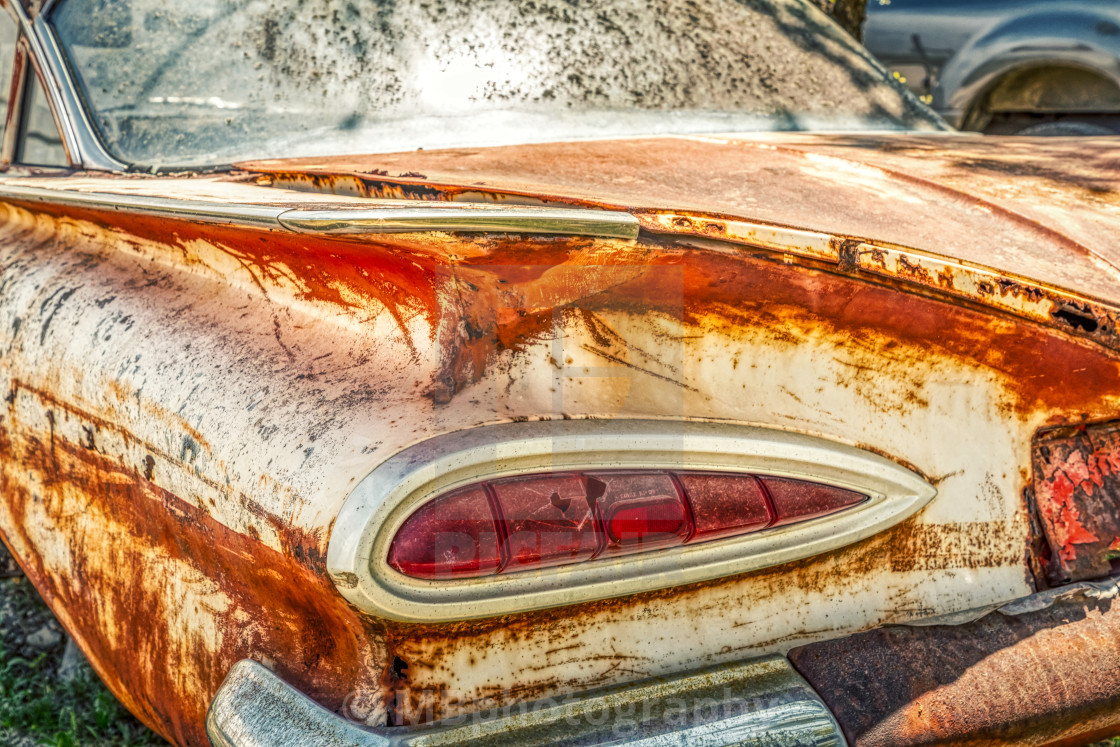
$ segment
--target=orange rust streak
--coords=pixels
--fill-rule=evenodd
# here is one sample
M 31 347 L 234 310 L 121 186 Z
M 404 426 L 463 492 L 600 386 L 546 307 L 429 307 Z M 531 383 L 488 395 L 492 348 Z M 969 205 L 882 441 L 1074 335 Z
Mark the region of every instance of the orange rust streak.
M 280 676 L 330 708 L 338 709 L 354 690 L 379 691 L 377 649 L 381 634 L 374 622 L 362 618 L 343 601 L 324 574 L 309 569 L 289 555 L 278 553 L 214 521 L 205 513 L 96 452 L 42 433 L 22 432 L 18 448 L 7 437 L 0 442 L 0 499 L 11 518 L 5 539 L 21 559 L 31 579 L 66 626 L 115 695 L 152 728 L 177 744 L 205 746 L 204 720 L 207 706 L 232 663 L 247 657 L 271 662 Z M 220 648 L 182 651 L 169 638 L 168 621 L 193 611 L 167 607 L 168 601 L 143 580 L 153 556 L 185 566 L 219 587 L 225 609 L 193 610 L 201 625 L 210 617 L 221 634 Z M 43 561 L 42 549 L 28 532 L 30 506 L 40 506 L 62 532 L 58 538 L 79 562 L 63 574 Z M 73 516 L 87 514 L 112 518 L 102 537 L 86 534 Z M 200 677 L 184 683 L 180 670 L 197 673 Z M 155 583 L 182 583 L 184 579 L 166 578 Z M 40 486 L 28 482 L 27 472 Z
M 296 529 L 278 517 L 270 513 L 243 493 L 235 493 L 228 485 L 193 471 L 194 478 L 237 503 L 249 513 L 273 527 L 283 550 L 312 569 L 325 573 L 326 537 L 320 532 L 307 532 Z M 63 401 L 46 391 L 30 386 L 15 378 L 9 397 L 11 402 L 22 391 L 32 394 L 48 409 L 66 412 L 83 422 L 91 423 L 98 428 L 118 433 L 125 441 L 141 445 L 148 453 L 160 456 L 166 463 L 175 465 L 184 470 L 190 469 L 183 461 L 148 441 L 142 440 L 125 428 L 115 423 L 106 416 L 99 415 Z M 210 451 L 210 446 L 198 432 L 177 416 L 171 416 L 176 426 L 181 427 L 200 445 Z M 145 479 L 156 485 L 152 475 L 145 474 Z M 196 509 L 207 514 L 207 506 L 201 505 Z M 57 443 L 57 436 L 50 442 Z
M 46 390 L 32 386 L 19 379 L 13 379 L 10 396 L 14 397 L 21 390 L 31 393 L 46 405 L 69 412 L 100 428 L 118 433 L 128 441 L 140 443 L 148 450 L 160 454 L 166 458 L 171 459 L 169 455 L 149 443 L 137 439 L 133 434 L 107 418 L 95 414 L 86 409 L 82 409 L 61 400 Z M 179 416 L 160 411 L 160 418 L 173 420 L 177 428 L 181 428 L 200 446 L 212 453 L 210 445 L 200 432 Z M 114 388 L 120 388 L 119 382 L 113 381 Z
M 603 336 L 596 314 L 621 312 L 638 319 L 664 316 L 692 325 L 693 332 L 743 340 L 753 329 L 788 337 L 789 344 L 808 344 L 802 330 L 865 351 L 864 360 L 885 368 L 922 352 L 946 356 L 964 367 L 992 371 L 1010 385 L 1008 417 L 1043 409 L 1057 420 L 1100 415 L 1102 395 L 1120 391 L 1120 364 L 1113 353 L 1093 344 L 1023 322 L 805 263 L 788 265 L 769 253 L 735 249 L 735 254 L 666 244 L 644 244 L 594 255 L 596 241 L 447 238 L 444 254 L 422 251 L 414 239 L 388 236 L 372 241 L 350 242 L 59 208 L 55 214 L 86 220 L 181 248 L 195 240 L 213 243 L 252 266 L 263 284 L 294 278 L 304 298 L 337 308 L 351 303 L 338 292 L 338 282 L 405 313 L 420 312 L 434 325 L 447 314 L 459 315 L 436 347 L 446 380 L 437 402 L 485 376 L 502 351 L 521 349 L 556 329 L 551 300 L 567 321 L 581 320 Z M 631 614 L 642 605 L 744 584 L 742 577 L 501 619 L 435 626 L 372 623 L 349 610 L 322 573 L 226 528 L 129 469 L 77 444 L 54 444 L 62 458 L 53 463 L 45 424 L 22 424 L 17 445 L 9 437 L 18 424 L 6 423 L 0 432 L 0 494 L 11 519 L 8 538 L 53 607 L 69 624 L 116 693 L 163 733 L 187 743 L 201 743 L 204 706 L 232 661 L 247 656 L 272 657 L 284 678 L 335 708 L 352 688 L 395 689 L 406 679 L 391 670 L 394 652 L 423 665 L 464 649 L 483 649 L 499 636 L 535 639 L 563 626 L 593 626 L 607 614 Z M 1001 566 L 1022 563 L 1021 534 L 996 524 L 923 526 L 911 521 L 850 549 L 750 575 L 749 583 L 813 590 L 838 589 L 834 560 L 842 558 L 846 575 L 859 576 L 881 570 Z M 185 692 L 173 678 L 170 634 L 158 624 L 172 612 L 134 577 L 148 554 L 159 552 L 182 562 L 219 586 L 234 612 L 213 613 L 228 636 L 215 656 L 200 650 L 190 657 L 206 670 L 195 691 Z M 45 511 L 62 526 L 86 510 L 113 517 L 120 541 L 65 533 L 59 538 L 81 562 L 67 579 L 49 573 L 26 526 L 37 487 L 28 483 L 28 471 L 42 486 Z M 98 625 L 95 599 L 111 606 L 125 624 L 116 640 Z M 534 683 L 515 696 L 543 694 L 557 683 Z M 562 268 L 585 267 L 578 286 Z M 456 291 L 453 310 L 442 291 L 452 284 Z M 371 653 L 384 636 L 389 650 L 382 656 Z M 141 645 L 158 655 L 137 661 Z M 246 620 L 260 623 L 246 634 Z M 600 271 L 623 266 L 625 273 Z
M 575 608 L 561 608 L 485 620 L 435 625 L 385 622 L 385 643 L 390 656 L 398 656 L 409 665 L 404 677 L 394 678 L 391 685 L 398 695 L 396 717 L 402 725 L 459 714 L 464 705 L 439 694 L 430 684 L 445 676 L 442 672 L 458 651 L 489 652 L 497 638 L 504 645 L 538 648 L 559 640 L 596 641 L 591 632 L 606 621 L 626 619 L 649 607 L 664 604 L 688 604 L 690 599 L 719 599 L 711 591 L 739 586 L 746 580 L 761 593 L 783 593 L 792 588 L 804 591 L 831 589 L 838 594 L 837 573 L 855 579 L 884 568 L 897 572 L 1020 565 L 1023 551 L 1015 540 L 1018 534 L 1007 525 L 928 525 L 912 519 L 861 543 L 810 558 L 740 576 L 588 603 Z M 607 640 L 598 648 L 594 642 L 578 660 L 585 662 L 600 657 L 617 665 L 604 671 L 594 669 L 562 683 L 553 679 L 537 680 L 509 690 L 481 687 L 467 710 L 498 707 L 554 695 L 558 691 L 585 690 L 617 681 L 617 669 L 627 657 L 613 655 Z M 708 614 L 719 615 L 725 611 L 715 602 Z
M 638 316 L 664 314 L 735 339 L 748 328 L 811 329 L 848 341 L 848 345 L 881 347 L 884 365 L 897 353 L 916 350 L 952 356 L 968 366 L 992 369 L 1013 383 L 1014 411 L 1025 412 L 1039 406 L 1074 413 L 1096 411 L 1096 392 L 1120 392 L 1120 365 L 1115 354 L 1091 342 L 1081 341 L 1038 325 L 946 300 L 903 292 L 889 282 L 872 283 L 806 264 L 788 264 L 766 252 L 727 254 L 665 245 L 611 262 L 640 262 L 642 271 L 617 283 L 607 281 L 602 289 L 587 287 L 568 305 L 584 314 L 603 311 L 626 312 Z M 466 299 L 468 319 L 478 332 L 466 345 L 486 348 L 471 355 L 474 360 L 487 359 L 496 349 L 517 348 L 520 339 L 537 339 L 552 330 L 551 310 L 521 309 L 523 313 L 495 316 L 503 293 L 509 297 L 524 289 L 524 253 L 513 248 L 512 255 L 497 252 L 465 262 L 456 271 L 479 290 Z M 537 265 L 563 264 L 567 252 L 543 247 L 534 256 Z M 532 294 L 540 294 L 550 279 L 546 272 L 533 282 Z
M 253 228 L 197 224 L 190 221 L 76 207 L 30 203 L 24 205 L 27 209 L 62 219 L 83 220 L 117 232 L 126 241 L 131 237 L 158 242 L 177 248 L 185 254 L 189 242 L 203 241 L 226 253 L 245 268 L 262 291 L 286 280 L 297 280 L 297 296 L 305 301 L 320 302 L 347 309 L 355 307 L 349 296 L 372 298 L 383 304 L 404 332 L 408 318 L 420 314 L 435 330 L 441 311 L 436 292 L 438 269 L 447 259 L 428 252 L 397 246 L 390 249 L 379 243 L 346 240 Z

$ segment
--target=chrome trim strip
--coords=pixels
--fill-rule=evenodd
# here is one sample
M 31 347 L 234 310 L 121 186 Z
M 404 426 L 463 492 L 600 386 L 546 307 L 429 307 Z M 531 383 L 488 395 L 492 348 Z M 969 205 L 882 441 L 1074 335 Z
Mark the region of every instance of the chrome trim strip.
M 932 499 L 937 490 L 920 476 L 876 454 L 813 437 L 757 427 L 694 422 L 625 420 L 534 422 L 485 426 L 443 435 L 405 449 L 376 467 L 349 495 L 338 516 L 328 545 L 327 568 L 342 595 L 367 613 L 404 621 L 441 622 L 503 615 L 637 593 L 733 575 L 810 556 L 864 539 L 910 516 Z M 699 544 L 545 569 L 475 579 L 424 581 L 404 576 L 387 564 L 388 548 L 397 530 L 417 506 L 440 493 L 479 480 L 540 471 L 600 469 L 691 469 L 745 472 L 802 478 L 860 491 L 870 496 L 867 502 L 833 515 L 762 532 Z
M 216 224 L 241 225 L 313 234 L 352 235 L 410 232 L 489 232 L 568 235 L 634 239 L 638 233 L 637 221 L 629 213 L 582 209 L 562 209 L 491 205 L 464 208 L 444 203 L 413 201 L 370 201 L 375 207 L 357 204 L 353 207 L 318 210 L 279 206 L 197 200 L 184 200 L 149 196 L 53 189 L 4 183 L 0 187 L 0 199 L 127 212 Z
M 693 743 L 709 747 L 799 745 L 810 747 L 847 747 L 840 728 L 822 700 L 782 656 L 772 656 L 575 695 L 519 705 L 482 714 L 471 714 L 419 727 L 365 727 L 349 721 L 312 701 L 255 661 L 243 660 L 234 665 L 211 703 L 206 720 L 208 737 L 215 747 L 273 747 L 280 744 L 313 745 L 317 747 L 441 747 L 482 743 L 492 747 L 513 747 L 525 744 L 608 744 L 635 747 L 667 747 Z
M 290 208 L 286 206 L 271 206 L 196 200 L 183 200 L 147 196 L 66 190 L 24 186 L 5 183 L 0 185 L 0 201 L 15 201 L 127 212 L 137 214 L 181 219 L 205 223 L 254 226 L 275 229 L 282 229 L 276 217 Z
M 581 235 L 634 240 L 638 237 L 639 223 L 630 213 L 599 210 L 477 204 L 472 206 L 445 203 L 422 203 L 422 207 L 395 206 L 372 209 L 338 210 L 292 210 L 279 216 L 280 224 L 296 232 L 342 235 L 429 231 L 456 232 L 498 232 Z
M 69 116 L 63 116 L 67 111 L 57 79 L 48 64 L 44 70 L 45 57 L 41 42 L 37 35 L 36 25 L 20 2 L 14 2 L 12 6 L 19 20 L 24 42 L 28 46 L 31 74 L 39 76 L 48 105 L 51 111 L 70 165 L 75 167 L 81 163 L 80 151 L 77 145 L 77 137 L 73 125 L 73 119 Z

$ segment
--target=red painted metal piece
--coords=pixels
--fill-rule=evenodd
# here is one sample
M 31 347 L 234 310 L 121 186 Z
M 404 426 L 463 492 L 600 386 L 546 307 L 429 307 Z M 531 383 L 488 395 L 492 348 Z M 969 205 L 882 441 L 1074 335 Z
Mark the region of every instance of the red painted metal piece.
M 1044 430 L 1037 434 L 1032 444 L 1033 488 L 1038 514 L 1050 551 L 1046 569 L 1051 580 L 1056 583 L 1100 577 L 1110 573 L 1113 558 L 1120 557 L 1120 421 Z

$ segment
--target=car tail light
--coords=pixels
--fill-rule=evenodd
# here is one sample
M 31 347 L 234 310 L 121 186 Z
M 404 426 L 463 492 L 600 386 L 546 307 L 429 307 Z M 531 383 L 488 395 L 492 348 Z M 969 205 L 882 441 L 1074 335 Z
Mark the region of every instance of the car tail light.
M 736 473 L 645 471 L 594 471 L 540 474 L 483 481 L 436 498 L 417 509 L 402 524 L 390 544 L 388 563 L 405 575 L 421 579 L 470 578 L 568 564 L 738 536 L 811 519 L 857 505 L 867 498 L 862 493 L 803 480 Z
M 491 482 L 488 487 L 495 498 L 496 512 L 503 524 L 506 554 L 505 571 L 541 567 L 591 559 L 598 549 L 598 536 L 592 504 L 588 499 L 587 478 L 579 474 L 551 474 Z M 402 532 L 409 528 L 407 523 Z
M 394 540 L 391 550 L 391 563 L 401 572 L 414 577 L 431 578 L 442 576 L 465 577 L 487 575 L 497 572 L 502 563 L 498 525 L 491 507 L 490 498 L 486 486 L 475 486 L 447 494 L 428 503 L 412 514 L 406 525 Z
M 760 479 L 765 488 L 776 516 L 771 526 L 781 526 L 833 513 L 837 511 L 860 503 L 864 497 L 860 494 L 825 485 L 797 480 L 767 476 Z

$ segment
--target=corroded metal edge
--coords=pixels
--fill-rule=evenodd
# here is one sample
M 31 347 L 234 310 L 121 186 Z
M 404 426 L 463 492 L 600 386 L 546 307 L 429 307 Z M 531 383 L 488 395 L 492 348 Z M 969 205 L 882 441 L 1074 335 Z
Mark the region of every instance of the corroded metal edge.
M 635 239 L 639 230 L 637 219 L 625 212 L 587 209 L 546 208 L 530 206 L 479 205 L 469 207 L 422 201 L 382 201 L 375 206 L 335 207 L 328 209 L 306 209 L 272 205 L 169 198 L 144 195 L 91 192 L 4 184 L 0 186 L 0 199 L 23 202 L 117 211 L 205 223 L 252 227 L 301 233 L 351 235 L 414 232 L 455 232 L 549 234 Z
M 233 667 L 212 702 L 207 717 L 207 733 L 214 747 L 271 747 L 278 744 L 297 744 L 318 747 L 436 747 L 474 743 L 502 747 L 529 744 L 621 744 L 645 747 L 666 747 L 683 744 L 702 744 L 710 746 L 795 744 L 810 747 L 846 747 L 838 726 L 821 699 L 782 656 L 770 656 L 695 672 L 450 719 L 420 727 L 366 728 L 323 708 L 254 661 L 244 659 Z
M 793 664 L 817 690 L 837 718 L 851 744 L 861 747 L 956 744 L 983 745 L 1084 744 L 1120 730 L 1120 589 L 1115 578 L 1102 582 L 1050 590 L 1015 601 L 969 622 L 918 627 L 894 626 L 795 648 L 788 653 Z
M 1031 278 L 956 260 L 946 256 L 865 238 L 836 236 L 828 233 L 738 220 L 681 213 L 635 211 L 642 229 L 654 233 L 692 236 L 761 248 L 771 251 L 837 265 L 841 270 L 897 280 L 986 306 L 1088 338 L 1114 349 L 1120 348 L 1120 307 Z
M 403 450 L 378 466 L 353 490 L 339 514 L 329 541 L 327 567 L 339 591 L 361 610 L 396 620 L 434 622 L 479 618 L 568 605 L 720 578 L 807 557 L 870 537 L 914 514 L 937 494 L 935 488 L 918 475 L 879 455 L 818 438 L 766 428 L 698 422 L 627 420 L 597 421 L 561 420 L 485 426 L 439 436 Z M 810 480 L 853 490 L 870 496 L 863 504 L 825 517 L 753 534 L 620 557 L 483 578 L 430 581 L 408 578 L 387 563 L 390 544 L 398 529 L 418 505 L 438 494 L 475 481 L 545 470 L 605 469 L 701 469 L 768 474 Z
M 956 260 L 945 256 L 868 239 L 836 236 L 829 233 L 747 221 L 672 212 L 480 203 L 476 204 L 429 200 L 369 200 L 369 205 L 321 208 L 293 208 L 288 205 L 253 204 L 47 188 L 0 184 L 0 200 L 128 212 L 205 223 L 253 227 L 310 234 L 355 236 L 415 232 L 505 233 L 584 236 L 635 240 L 641 231 L 665 235 L 692 236 L 836 265 L 843 272 L 890 279 L 989 307 L 1088 339 L 1112 349 L 1120 349 L 1120 307 L 1042 281 Z

